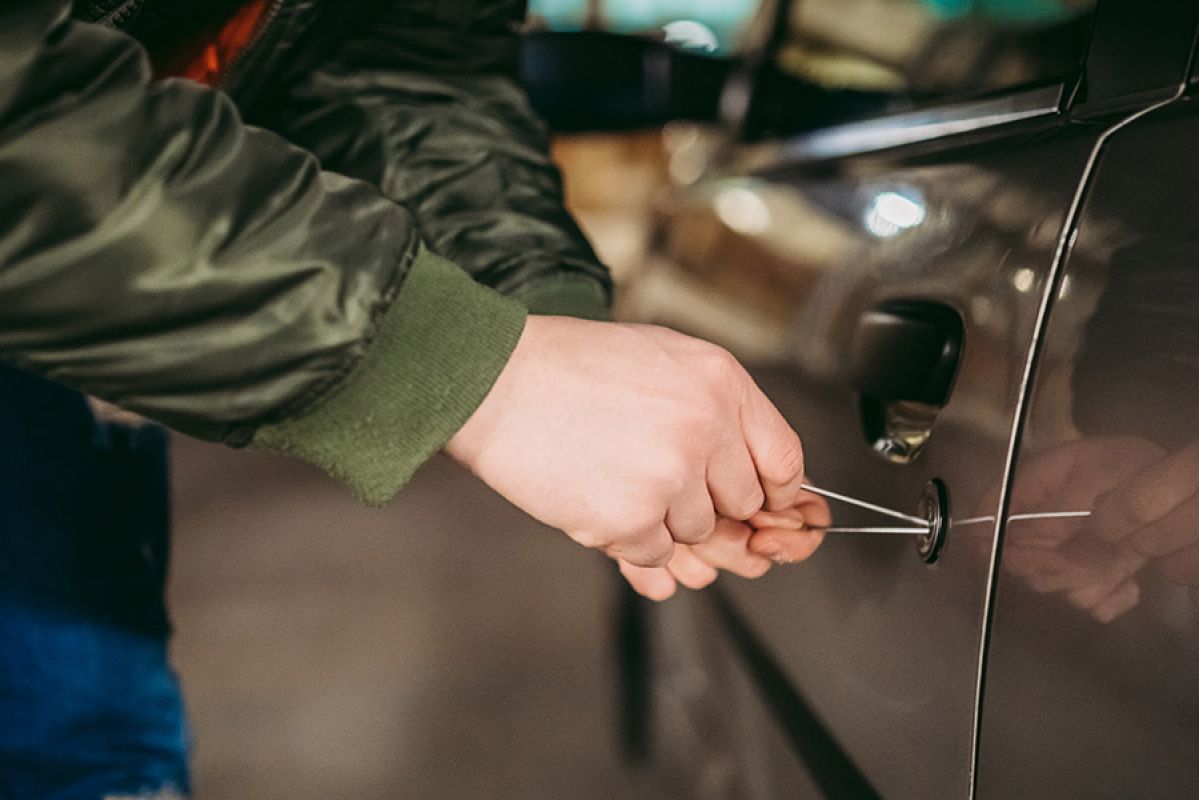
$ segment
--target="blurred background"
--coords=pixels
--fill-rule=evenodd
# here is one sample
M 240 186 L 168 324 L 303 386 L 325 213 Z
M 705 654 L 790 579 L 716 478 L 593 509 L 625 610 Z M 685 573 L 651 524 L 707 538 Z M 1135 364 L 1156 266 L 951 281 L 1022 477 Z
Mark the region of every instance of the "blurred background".
M 722 764 L 708 763 L 704 775 L 676 776 L 623 757 L 617 631 L 626 600 L 609 562 L 536 525 L 449 463 L 435 459 L 386 510 L 361 509 L 341 488 L 297 462 L 228 450 L 177 437 L 173 448 L 175 525 L 171 601 L 177 630 L 173 652 L 189 700 L 198 798 L 642 798 L 722 796 Z M 842 269 L 860 251 L 924 220 L 928 200 L 900 187 L 813 203 L 776 181 L 762 182 L 754 170 L 797 148 L 838 148 L 841 126 L 1061 77 L 1077 60 L 1091 3 L 1060 0 L 567 0 L 532 0 L 524 78 L 553 131 L 571 206 L 617 280 L 619 317 L 668 324 L 720 342 L 756 365 L 786 361 L 816 373 L 830 369 L 836 355 L 820 349 L 839 322 L 820 315 L 839 293 L 854 292 L 853 276 Z M 1035 213 L 1024 197 L 996 200 L 995 216 Z

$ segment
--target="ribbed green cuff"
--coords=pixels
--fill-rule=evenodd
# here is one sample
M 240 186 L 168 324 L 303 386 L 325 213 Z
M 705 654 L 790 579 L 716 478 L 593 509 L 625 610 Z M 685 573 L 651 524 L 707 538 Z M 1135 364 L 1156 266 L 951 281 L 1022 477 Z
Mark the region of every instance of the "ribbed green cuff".
M 532 314 L 566 316 L 593 320 L 606 321 L 612 318 L 607 294 L 604 288 L 597 280 L 581 275 L 560 275 L 535 281 L 518 288 L 512 296 L 523 304 Z
M 486 397 L 522 333 L 526 311 L 522 305 L 481 286 L 457 266 L 422 248 L 391 308 L 382 316 L 372 342 L 359 363 L 320 405 L 303 416 L 258 429 L 253 438 L 253 447 L 294 455 L 314 463 L 345 484 L 363 501 L 375 506 L 385 503 L 406 483 L 419 466 L 444 446 Z

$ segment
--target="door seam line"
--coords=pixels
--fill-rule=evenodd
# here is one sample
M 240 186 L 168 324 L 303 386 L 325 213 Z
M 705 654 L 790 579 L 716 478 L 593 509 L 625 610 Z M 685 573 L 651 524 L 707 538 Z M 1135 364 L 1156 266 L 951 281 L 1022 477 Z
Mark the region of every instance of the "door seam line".
M 1054 299 L 1058 293 L 1066 262 L 1074 246 L 1083 209 L 1104 150 L 1108 141 L 1121 130 L 1146 116 L 1173 104 L 1185 95 L 1195 61 L 1196 37 L 1193 38 L 1181 81 L 1171 96 L 1134 112 L 1112 124 L 1100 133 L 1085 163 L 1056 245 L 1054 255 L 1039 304 L 1029 348 L 1026 355 L 1009 437 L 994 528 L 976 670 L 976 683 L 968 781 L 968 800 L 976 800 L 979 751 L 986 672 L 1006 517 L 1009 511 L 1015 466 L 1023 436 L 1033 385 L 1039 365 Z

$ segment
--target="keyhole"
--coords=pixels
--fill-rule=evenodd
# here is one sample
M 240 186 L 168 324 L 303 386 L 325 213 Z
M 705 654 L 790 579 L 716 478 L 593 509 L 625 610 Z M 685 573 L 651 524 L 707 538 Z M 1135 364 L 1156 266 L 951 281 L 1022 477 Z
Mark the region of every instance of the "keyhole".
M 937 561 L 943 550 L 950 517 L 948 489 L 940 478 L 934 478 L 926 485 L 917 514 L 928 521 L 929 531 L 917 538 L 917 549 L 922 559 L 927 563 L 931 564 Z

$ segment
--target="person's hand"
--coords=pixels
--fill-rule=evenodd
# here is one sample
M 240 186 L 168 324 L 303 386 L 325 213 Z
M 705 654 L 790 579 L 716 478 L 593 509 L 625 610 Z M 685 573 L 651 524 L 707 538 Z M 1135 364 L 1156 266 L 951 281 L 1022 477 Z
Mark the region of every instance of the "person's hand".
M 1089 525 L 1096 538 L 1112 546 L 1134 553 L 1143 561 L 1156 561 L 1166 579 L 1187 588 L 1193 602 L 1199 605 L 1199 442 L 1193 442 L 1176 451 L 1164 454 L 1146 464 L 1141 464 L 1119 484 L 1097 498 Z
M 639 567 L 620 560 L 620 572 L 637 592 L 653 600 L 664 600 L 673 595 L 679 584 L 692 589 L 700 589 L 712 583 L 721 569 L 746 578 L 756 578 L 765 574 L 774 563 L 785 564 L 803 561 L 813 554 L 825 537 L 822 528 L 831 523 L 831 513 L 823 497 L 802 491 L 795 505 L 781 511 L 760 511 L 744 522 L 721 517 L 717 519 L 715 531 L 709 539 L 697 545 L 676 545 L 674 555 L 665 567 Z
M 1089 518 L 1047 519 L 1012 521 L 1007 526 L 1003 561 L 1006 571 L 1024 580 L 1035 592 L 1060 594 L 1068 603 L 1106 623 L 1129 611 L 1140 601 L 1140 590 L 1136 578 L 1148 558 L 1115 535 L 1100 532 L 1128 527 L 1117 521 L 1123 514 L 1112 517 L 1113 509 L 1134 499 L 1128 483 L 1144 468 L 1161 460 L 1165 451 L 1150 442 L 1130 436 L 1091 437 L 1061 444 L 1021 461 L 1011 500 L 1011 514 L 1093 509 Z M 998 501 L 997 495 L 990 498 L 986 506 L 992 512 Z
M 722 535 L 708 545 L 709 554 L 728 547 L 726 531 L 764 509 L 780 511 L 800 506 L 803 457 L 799 438 L 732 356 L 719 347 L 662 328 L 549 317 L 530 317 L 517 348 L 486 399 L 445 449 L 500 494 L 537 519 L 562 530 L 578 543 L 600 550 L 632 567 L 666 567 L 676 555 L 676 543 L 694 546 L 710 543 L 720 515 Z

